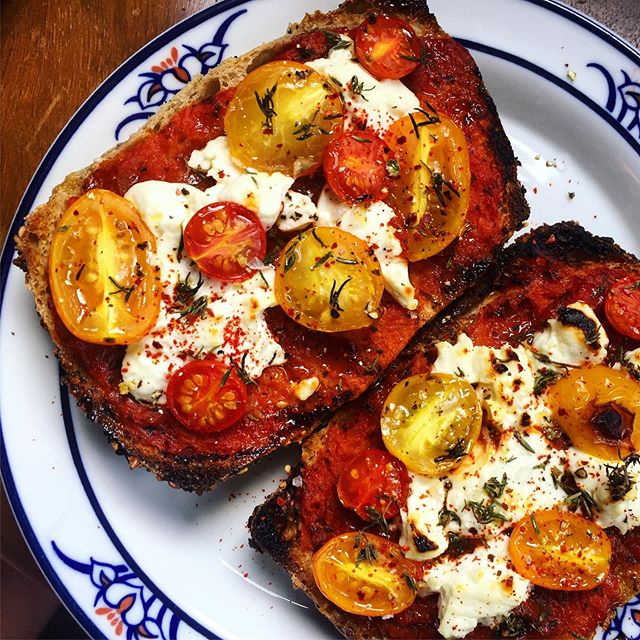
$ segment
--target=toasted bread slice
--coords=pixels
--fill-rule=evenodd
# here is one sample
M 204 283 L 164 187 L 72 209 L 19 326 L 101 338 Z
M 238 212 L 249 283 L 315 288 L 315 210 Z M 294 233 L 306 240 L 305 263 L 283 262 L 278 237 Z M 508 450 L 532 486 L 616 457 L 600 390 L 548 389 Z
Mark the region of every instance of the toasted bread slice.
M 522 225 L 529 211 L 517 177 L 517 163 L 478 70 L 469 53 L 440 29 L 423 0 L 349 0 L 329 14 L 309 14 L 284 37 L 263 45 L 238 58 L 226 61 L 203 77 L 196 78 L 128 140 L 107 152 L 91 166 L 72 174 L 54 190 L 50 200 L 29 214 L 17 237 L 18 265 L 23 268 L 44 328 L 51 334 L 69 389 L 89 418 L 102 425 L 116 452 L 126 455 L 132 467 L 141 465 L 163 479 L 186 490 L 202 492 L 244 469 L 251 463 L 287 443 L 301 440 L 337 407 L 362 393 L 394 358 L 416 332 L 484 273 L 506 240 Z M 71 335 L 58 318 L 50 297 L 47 266 L 53 231 L 69 202 L 93 186 L 112 188 L 122 195 L 132 185 L 116 172 L 153 137 L 170 129 L 185 112 L 202 104 L 217 110 L 226 107 L 222 97 L 253 69 L 279 56 L 298 57 L 319 54 L 299 46 L 302 38 L 314 33 L 327 51 L 322 32 L 353 29 L 371 14 L 385 12 L 409 21 L 428 49 L 418 79 L 409 80 L 441 110 L 450 102 L 456 109 L 451 116 L 464 131 L 470 146 L 472 177 L 470 206 L 466 226 L 460 238 L 437 256 L 412 265 L 411 275 L 420 303 L 417 313 L 409 313 L 384 297 L 385 311 L 376 331 L 360 330 L 337 336 L 318 335 L 299 326 L 277 309 L 268 310 L 267 320 L 274 335 L 290 358 L 284 366 L 267 368 L 256 386 L 250 385 L 248 417 L 223 432 L 205 436 L 191 434 L 166 412 L 121 394 L 118 387 L 123 348 L 83 343 Z M 274 385 L 295 380 L 294 368 L 321 379 L 320 389 L 307 400 L 272 402 Z M 201 143 L 181 147 L 184 158 Z M 166 179 L 161 172 L 147 178 Z
M 519 239 L 505 251 L 488 279 L 469 292 L 417 335 L 411 345 L 393 363 L 379 383 L 356 401 L 342 408 L 327 426 L 304 442 L 301 465 L 292 470 L 285 484 L 254 512 L 249 522 L 252 547 L 269 555 L 290 574 L 294 586 L 307 592 L 318 608 L 347 638 L 438 638 L 438 594 L 417 598 L 410 608 L 395 616 L 367 617 L 346 613 L 323 596 L 315 582 L 311 571 L 313 553 L 335 535 L 360 529 L 366 524 L 340 503 L 335 487 L 341 470 L 357 453 L 371 447 L 384 449 L 380 433 L 380 410 L 390 389 L 405 377 L 429 370 L 435 358 L 434 345 L 440 340 L 454 343 L 462 331 L 476 337 L 478 344 L 500 344 L 513 337 L 514 325 L 520 321 L 528 334 L 539 329 L 554 310 L 581 297 L 591 296 L 592 307 L 602 310 L 603 293 L 620 272 L 640 275 L 640 261 L 616 246 L 611 239 L 592 236 L 575 223 L 560 223 L 539 228 Z M 637 592 L 640 584 L 640 527 L 622 534 L 614 527 L 607 529 L 613 550 L 610 575 L 597 590 L 573 592 L 555 591 L 537 587 L 501 628 L 492 632 L 479 625 L 468 637 L 548 637 L 559 638 L 592 637 L 599 625 L 606 624 L 617 608 Z M 538 301 L 546 310 L 543 314 L 534 311 L 530 301 Z M 484 334 L 478 326 L 492 326 L 497 330 Z M 487 323 L 487 317 L 504 318 Z

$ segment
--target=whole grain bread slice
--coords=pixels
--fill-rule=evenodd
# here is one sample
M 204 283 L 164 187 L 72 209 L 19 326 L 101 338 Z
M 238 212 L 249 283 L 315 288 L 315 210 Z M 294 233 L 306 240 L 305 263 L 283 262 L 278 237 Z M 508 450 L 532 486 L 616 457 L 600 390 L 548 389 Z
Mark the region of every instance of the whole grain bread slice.
M 612 239 L 593 236 L 575 223 L 560 222 L 551 226 L 544 225 L 521 237 L 505 250 L 484 281 L 471 289 L 420 332 L 386 372 L 380 381 L 365 394 L 336 413 L 328 424 L 304 442 L 301 461 L 275 493 L 255 509 L 248 523 L 252 547 L 271 556 L 290 576 L 294 586 L 308 594 L 322 615 L 328 618 L 345 637 L 359 640 L 400 637 L 408 639 L 440 638 L 437 628 L 437 596 L 419 597 L 409 609 L 389 619 L 360 616 L 345 612 L 328 600 L 317 587 L 311 570 L 313 552 L 334 535 L 361 528 L 364 524 L 338 502 L 335 483 L 342 464 L 359 451 L 382 443 L 371 445 L 359 430 L 351 445 L 347 442 L 348 434 L 360 421 L 372 419 L 379 429 L 378 406 L 395 383 L 410 375 L 424 371 L 424 365 L 434 361 L 434 344 L 442 340 L 454 343 L 461 332 L 467 331 L 484 305 L 499 303 L 513 287 L 532 280 L 546 268 L 552 278 L 554 264 L 572 265 L 579 271 L 593 265 L 606 270 L 622 268 L 640 277 L 640 261 L 617 246 Z M 490 630 L 479 626 L 467 638 L 532 637 L 563 638 L 592 637 L 598 626 L 607 623 L 616 610 L 640 589 L 640 527 L 622 535 L 613 527 L 608 531 L 613 547 L 611 581 L 615 588 L 570 593 L 551 591 L 537 587 L 528 601 L 515 611 L 516 630 L 504 628 Z M 303 513 L 301 502 L 304 490 L 318 496 L 315 516 L 310 523 L 308 512 Z M 345 530 L 334 530 L 335 514 L 339 511 L 339 524 L 345 524 Z M 603 617 L 585 615 L 584 611 L 607 611 Z M 596 290 L 602 285 L 595 280 L 586 284 Z M 308 488 L 309 477 L 317 484 Z M 590 606 L 590 598 L 599 605 Z M 632 371 L 640 379 L 640 371 Z
M 64 328 L 57 319 L 49 293 L 47 266 L 52 235 L 70 200 L 82 194 L 93 171 L 167 125 L 180 111 L 238 83 L 252 70 L 275 57 L 301 35 L 313 31 L 353 29 L 372 13 L 385 13 L 399 16 L 410 22 L 418 34 L 438 39 L 450 38 L 440 28 L 423 0 L 347 0 L 337 10 L 324 14 L 318 12 L 308 15 L 298 24 L 291 25 L 287 35 L 258 47 L 243 56 L 225 61 L 205 76 L 196 78 L 146 122 L 144 126 L 126 141 L 108 151 L 89 167 L 71 174 L 55 188 L 49 201 L 35 209 L 26 219 L 16 238 L 18 255 L 16 262 L 25 272 L 27 285 L 34 295 L 36 309 L 43 325 L 52 337 L 70 390 L 89 418 L 102 425 L 116 452 L 126 455 L 132 467 L 143 466 L 160 478 L 184 489 L 201 492 L 211 488 L 221 481 L 244 470 L 251 463 L 279 447 L 302 439 L 342 403 L 362 392 L 375 376 L 339 391 L 328 390 L 297 406 L 284 408 L 267 426 L 258 419 L 240 425 L 241 429 L 269 432 L 258 442 L 250 442 L 232 451 L 220 452 L 214 444 L 209 452 L 190 454 L 188 446 L 177 452 L 156 444 L 142 443 L 128 427 L 128 420 L 114 408 L 115 391 L 96 379 L 91 370 L 63 340 Z M 516 174 L 517 162 L 499 121 L 495 107 L 485 90 L 477 66 L 469 66 L 467 80 L 479 85 L 486 116 L 492 156 L 490 160 L 498 166 L 504 179 L 504 187 L 495 216 L 497 232 L 486 255 L 461 269 L 446 283 L 441 296 L 425 304 L 419 323 L 426 322 L 479 278 L 493 260 L 501 246 L 528 216 L 528 209 Z M 384 366 L 395 356 L 403 344 L 399 344 L 379 361 Z M 144 429 L 152 431 L 157 427 L 143 425 Z

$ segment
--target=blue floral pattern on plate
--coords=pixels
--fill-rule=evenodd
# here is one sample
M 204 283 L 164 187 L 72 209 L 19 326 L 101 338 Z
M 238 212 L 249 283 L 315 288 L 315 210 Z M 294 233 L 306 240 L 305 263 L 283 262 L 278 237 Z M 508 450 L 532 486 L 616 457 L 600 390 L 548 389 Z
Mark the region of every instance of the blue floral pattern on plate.
M 142 640 L 152 638 L 163 640 L 175 640 L 178 636 L 178 631 L 181 621 L 162 601 L 152 594 L 139 578 L 124 564 L 113 564 L 96 560 L 92 556 L 87 563 L 73 559 L 62 552 L 56 543 L 52 541 L 52 548 L 60 559 L 70 568 L 88 576 L 96 592 L 93 604 L 95 613 L 99 616 L 104 616 L 109 622 L 116 637 L 123 637 L 127 640 Z

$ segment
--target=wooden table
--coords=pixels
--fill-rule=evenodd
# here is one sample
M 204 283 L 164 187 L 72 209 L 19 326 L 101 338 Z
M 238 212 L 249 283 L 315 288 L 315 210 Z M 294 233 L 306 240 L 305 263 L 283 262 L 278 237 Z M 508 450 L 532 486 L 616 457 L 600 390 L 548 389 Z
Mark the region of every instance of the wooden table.
M 3 89 L 0 106 L 2 110 L 0 121 L 2 146 L 0 242 L 3 242 L 22 194 L 42 157 L 66 122 L 87 97 L 119 64 L 156 35 L 201 8 L 213 4 L 211 0 L 3 0 L 0 27 Z M 0 638 L 35 637 L 58 605 L 57 599 L 49 589 L 23 543 L 2 493 L 2 611 Z M 569 0 L 570 4 L 610 26 L 637 46 L 640 42 L 640 3 L 636 0 Z M 57 637 L 64 637 L 71 632 L 63 628 Z

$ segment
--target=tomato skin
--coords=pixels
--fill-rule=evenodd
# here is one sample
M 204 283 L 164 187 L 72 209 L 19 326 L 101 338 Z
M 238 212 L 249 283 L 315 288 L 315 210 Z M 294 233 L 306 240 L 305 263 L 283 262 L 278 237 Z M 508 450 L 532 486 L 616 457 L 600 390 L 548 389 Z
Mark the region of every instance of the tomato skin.
M 93 189 L 71 203 L 54 230 L 49 257 L 49 280 L 54 304 L 59 317 L 72 334 L 84 341 L 101 344 L 129 344 L 143 337 L 154 325 L 159 313 L 161 289 L 159 270 L 150 264 L 156 247 L 155 238 L 136 209 L 130 202 L 110 191 L 102 189 Z
M 468 211 L 471 181 L 471 173 L 468 147 L 464 132 L 444 114 L 416 112 L 393 123 L 384 136 L 398 159 L 400 168 L 400 177 L 391 183 L 389 202 L 403 218 L 407 232 L 407 257 L 412 261 L 422 260 L 439 253 L 455 240 L 462 232 Z
M 607 292 L 605 299 L 605 313 L 612 326 L 621 334 L 636 340 L 640 340 L 640 275 L 630 275 L 616 281 Z
M 245 385 L 240 379 L 234 367 L 230 370 L 213 357 L 202 360 L 195 360 L 188 363 L 173 374 L 169 381 L 166 392 L 168 406 L 178 421 L 189 430 L 198 433 L 211 433 L 221 431 L 236 423 L 244 416 L 246 409 L 247 393 Z
M 594 523 L 572 512 L 565 512 L 555 509 L 550 509 L 532 512 L 515 525 L 509 541 L 509 550 L 514 567 L 518 573 L 535 584 L 548 589 L 567 591 L 579 591 L 592 589 L 598 586 L 607 576 L 612 553 L 611 544 L 604 530 Z
M 446 374 L 417 374 L 400 381 L 388 395 L 381 414 L 380 423 L 383 441 L 390 453 L 399 459 L 413 472 L 429 476 L 439 476 L 457 466 L 475 445 L 479 435 L 482 422 L 482 409 L 474 388 L 463 378 Z
M 367 533 L 366 535 L 350 532 L 332 538 L 315 553 L 312 560 L 312 567 L 314 579 L 321 592 L 332 602 L 345 611 L 354 614 L 375 617 L 399 613 L 412 605 L 417 593 L 410 588 L 406 575 L 414 578 L 415 566 L 403 556 L 400 546 L 379 536 Z M 370 563 L 365 559 L 359 562 L 357 557 L 366 543 L 372 545 L 378 557 Z
M 276 266 L 275 287 L 275 297 L 285 313 L 299 323 L 311 329 L 326 332 L 336 332 L 362 328 L 373 323 L 376 318 L 384 289 L 380 266 L 373 252 L 364 241 L 338 227 L 316 227 L 293 238 L 281 252 Z
M 339 477 L 337 485 L 338 497 L 344 506 L 354 510 L 362 519 L 371 520 L 367 508 L 372 508 L 389 519 L 399 514 L 399 507 L 405 506 L 408 493 L 409 477 L 405 465 L 387 452 L 379 449 L 368 449 L 355 456 L 343 469 Z
M 197 264 L 199 269 L 209 277 L 223 281 L 241 281 L 250 277 L 255 272 L 246 265 L 253 257 L 261 260 L 265 257 L 267 247 L 266 232 L 258 216 L 244 206 L 229 202 L 218 202 L 204 207 L 195 213 L 184 228 L 184 246 L 187 253 Z
M 277 171 L 296 177 L 313 173 L 322 163 L 324 148 L 334 134 L 342 128 L 344 106 L 337 91 L 328 78 L 303 64 L 290 61 L 275 61 L 260 66 L 249 74 L 239 85 L 225 116 L 225 128 L 232 157 L 240 166 L 271 172 Z
M 614 462 L 619 462 L 619 456 L 627 457 L 631 451 L 631 446 L 636 450 L 640 450 L 640 383 L 629 375 L 625 370 L 616 370 L 600 364 L 572 369 L 569 374 L 548 387 L 547 395 L 553 414 L 554 421 L 568 436 L 575 447 L 596 457 Z M 619 413 L 617 428 L 618 433 L 605 433 L 596 417 L 605 411 L 615 411 Z
M 325 149 L 324 162 L 324 173 L 330 187 L 341 200 L 352 204 L 356 202 L 383 200 L 387 197 L 390 178 L 387 168 L 387 162 L 392 159 L 390 149 L 382 139 L 367 131 L 350 131 L 333 138 Z
M 405 21 L 381 15 L 382 16 L 372 16 L 366 20 L 355 30 L 355 49 L 358 60 L 363 67 L 378 79 L 399 79 L 410 73 L 420 65 L 420 42 L 413 28 Z

